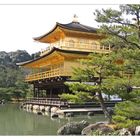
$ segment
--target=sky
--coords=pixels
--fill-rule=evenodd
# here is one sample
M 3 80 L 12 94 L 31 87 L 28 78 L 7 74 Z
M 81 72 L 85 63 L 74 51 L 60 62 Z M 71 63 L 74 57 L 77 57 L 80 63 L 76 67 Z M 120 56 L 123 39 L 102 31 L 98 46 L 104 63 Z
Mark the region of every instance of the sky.
M 42 35 L 48 32 L 55 26 L 56 22 L 63 23 L 61 24 L 66 24 L 72 22 L 73 18 L 73 15 L 76 14 L 80 23 L 94 27 L 97 27 L 97 23 L 95 22 L 95 18 L 93 14 L 94 10 L 97 9 L 105 8 L 109 7 L 116 8 L 119 6 L 117 5 L 0 5 L 0 51 L 5 51 L 7 52 L 19 50 L 25 50 L 29 53 L 31 54 L 39 51 L 47 47 L 47 44 L 38 42 L 33 40 L 34 37 L 37 37 Z
M 119 0 L 115 1 L 111 4 L 112 0 L 108 0 L 109 2 L 110 3 L 106 3 L 102 0 L 100 0 L 96 3 L 91 3 L 91 0 L 87 0 L 83 2 L 82 0 L 79 3 L 79 0 L 75 2 L 74 3 L 75 0 L 68 1 L 67 3 L 63 0 L 59 0 L 60 3 L 56 2 L 56 0 L 47 1 L 47 3 L 43 0 L 31 0 L 33 1 L 28 0 L 20 1 L 22 3 L 19 3 L 19 0 L 0 0 L 0 51 L 5 51 L 7 52 L 19 50 L 25 50 L 29 53 L 31 54 L 40 51 L 48 46 L 48 44 L 38 42 L 33 40 L 34 37 L 37 37 L 42 35 L 48 32 L 55 26 L 56 22 L 63 23 L 61 24 L 66 24 L 72 22 L 73 18 L 73 15 L 76 14 L 80 23 L 86 25 L 94 27 L 97 27 L 98 25 L 95 20 L 93 13 L 96 9 L 109 8 L 118 9 L 118 4 L 120 3 L 114 3 L 117 2 L 122 2 Z

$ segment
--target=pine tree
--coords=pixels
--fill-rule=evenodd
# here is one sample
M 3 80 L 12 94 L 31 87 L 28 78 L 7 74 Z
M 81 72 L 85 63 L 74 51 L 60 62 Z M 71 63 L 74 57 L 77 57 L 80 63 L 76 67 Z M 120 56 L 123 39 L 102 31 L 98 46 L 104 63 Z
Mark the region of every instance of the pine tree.
M 100 28 L 100 32 L 105 34 L 106 35 L 106 39 L 101 42 L 106 45 L 110 44 L 114 49 L 119 48 L 140 48 L 140 6 L 139 4 L 135 4 L 131 5 L 132 4 L 129 4 L 125 5 L 120 5 L 119 10 L 107 9 L 97 10 L 93 13 L 96 17 L 96 21 L 101 24 Z
M 73 101 L 82 102 L 84 102 L 92 97 L 96 97 L 93 99 L 98 99 L 105 115 L 108 119 L 110 123 L 112 118 L 108 111 L 104 103 L 103 94 L 103 93 L 107 95 L 117 95 L 125 100 L 132 100 L 138 97 L 133 88 L 135 85 L 136 87 L 140 86 L 140 57 L 139 59 L 140 54 L 140 50 L 138 49 L 133 50 L 131 49 L 121 49 L 108 54 L 94 53 L 90 54 L 88 58 L 88 59 L 82 61 L 83 67 L 84 68 L 78 68 L 74 69 L 74 74 L 72 78 L 73 80 L 77 80 L 81 82 L 71 83 L 66 83 L 69 85 L 70 89 L 74 94 L 73 95 L 69 94 L 65 94 L 61 95 L 61 98 Z M 88 83 L 88 82 L 92 82 L 93 83 Z

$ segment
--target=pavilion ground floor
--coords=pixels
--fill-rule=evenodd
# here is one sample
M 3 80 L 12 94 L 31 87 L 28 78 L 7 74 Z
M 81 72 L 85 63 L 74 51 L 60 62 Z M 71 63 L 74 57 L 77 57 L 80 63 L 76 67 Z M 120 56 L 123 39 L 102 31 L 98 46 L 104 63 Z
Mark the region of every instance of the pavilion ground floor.
M 65 82 L 67 82 L 68 77 L 58 77 L 60 78 L 56 77 L 58 78 L 54 78 L 42 80 L 32 82 L 28 83 L 33 85 L 33 97 L 36 98 L 59 98 L 59 95 L 63 93 L 67 93 L 70 92 L 68 86 L 65 85 Z
M 55 112 L 63 113 L 80 112 L 88 112 L 101 113 L 103 112 L 101 108 L 100 103 L 98 102 L 89 101 L 82 104 L 74 103 L 73 103 L 60 99 L 59 95 L 60 95 L 63 93 L 71 93 L 68 86 L 64 83 L 67 82 L 76 82 L 70 80 L 69 77 L 56 77 L 58 78 L 44 79 L 45 80 L 33 81 L 29 83 L 33 85 L 33 97 L 31 98 L 27 98 L 22 104 L 22 108 L 26 109 L 31 111 L 34 110 L 40 113 L 41 112 L 49 111 L 54 113 Z M 106 101 L 105 103 L 106 107 L 109 107 L 113 108 L 118 101 Z

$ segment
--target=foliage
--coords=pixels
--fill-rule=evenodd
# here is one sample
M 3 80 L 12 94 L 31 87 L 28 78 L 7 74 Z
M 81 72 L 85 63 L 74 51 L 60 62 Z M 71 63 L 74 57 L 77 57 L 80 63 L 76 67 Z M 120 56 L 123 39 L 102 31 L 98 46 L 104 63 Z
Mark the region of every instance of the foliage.
M 24 78 L 25 74 L 24 71 L 16 66 L 16 63 L 24 61 L 31 59 L 30 55 L 25 51 L 23 51 L 19 50 L 15 52 L 11 52 L 7 53 L 3 51 L 1 52 L 0 53 L 0 99 L 12 100 L 10 99 L 15 98 L 18 100 L 20 98 L 25 98 L 27 94 L 28 96 L 29 91 L 29 87 L 28 87 L 27 83 L 24 82 Z
M 140 52 L 140 21 L 140 6 L 138 3 L 137 5 L 133 4 L 133 5 L 128 4 L 126 5 L 120 5 L 119 10 L 108 9 L 96 10 L 94 13 L 97 22 L 102 23 L 100 27 L 99 32 L 105 35 L 105 39 L 100 42 L 105 45 L 111 45 L 112 49 L 113 49 L 113 53 L 118 52 L 114 55 L 112 55 L 112 59 L 116 60 L 114 61 L 116 65 L 109 65 L 108 70 L 109 71 L 105 71 L 105 75 L 102 76 L 108 77 L 103 79 L 102 87 L 102 91 L 111 95 L 115 93 L 116 94 L 120 97 L 126 101 L 124 102 L 119 104 L 115 107 L 115 111 L 116 115 L 112 117 L 119 125 L 121 127 L 128 127 L 133 126 L 137 124 L 139 124 L 140 120 L 132 120 L 135 118 L 140 117 L 139 114 L 140 112 L 138 111 L 139 107 L 139 103 L 140 92 L 139 90 L 135 90 L 134 87 L 140 87 L 140 58 L 139 60 Z M 127 49 L 123 49 L 121 48 L 129 48 Z M 107 76 L 107 72 L 109 75 Z
M 117 125 L 118 128 L 134 128 L 139 125 L 140 125 L 140 101 L 138 98 L 135 103 L 135 101 L 126 101 L 119 103 L 115 106 L 115 115 L 113 116 L 113 120 Z
M 76 96 L 73 94 L 64 93 L 61 95 L 58 96 L 64 100 L 66 100 L 72 103 L 76 103 L 81 104 L 92 99 L 92 95 L 91 97 L 90 93 L 82 92 L 78 92 L 77 91 Z
M 140 72 L 139 74 L 140 66 L 140 60 L 138 56 L 140 56 L 140 50 L 138 49 L 133 50 L 129 49 L 123 49 L 111 53 L 106 55 L 107 54 L 99 54 L 93 53 L 90 55 L 88 60 L 83 60 L 83 66 L 85 65 L 87 66 L 82 69 L 83 68 L 78 68 L 74 70 L 74 74 L 72 78 L 74 80 L 78 80 L 82 82 L 78 82 L 68 83 L 66 84 L 69 85 L 71 91 L 76 92 L 81 91 L 93 93 L 93 94 L 99 92 L 99 91 L 103 93 L 111 95 L 116 94 L 120 96 L 121 98 L 126 99 L 131 99 L 135 98 L 140 95 L 139 91 L 131 89 L 135 86 L 140 86 Z M 121 64 L 117 64 L 119 59 L 124 62 Z M 91 83 L 86 81 L 92 81 Z
M 115 108 L 115 113 L 118 115 L 123 116 L 127 118 L 134 118 L 132 117 L 136 118 L 140 118 L 140 104 L 138 103 L 137 103 L 130 101 L 123 101 L 125 102 L 118 103 Z
M 94 99 L 97 98 L 101 105 L 106 116 L 108 115 L 108 117 L 110 116 L 104 104 L 104 101 L 102 93 L 104 93 L 107 95 L 117 95 L 125 100 L 132 100 L 138 97 L 140 92 L 133 89 L 134 86 L 140 86 L 140 60 L 138 56 L 140 56 L 140 50 L 138 49 L 133 50 L 131 49 L 122 49 L 120 50 L 114 51 L 108 54 L 101 54 L 93 53 L 89 55 L 89 59 L 83 60 L 82 62 L 83 66 L 82 67 L 84 68 L 75 68 L 74 73 L 72 80 L 77 80 L 81 82 L 69 82 L 68 85 L 73 95 L 68 94 L 64 96 L 62 94 L 61 98 L 64 98 L 68 100 L 75 100 L 81 103 L 84 98 L 79 98 L 79 95 L 84 92 L 91 95 Z M 86 97 L 85 100 L 83 101 L 86 101 Z
M 125 128 L 134 129 L 135 127 L 140 125 L 140 120 L 134 120 L 128 119 L 122 120 L 124 119 L 120 120 L 120 116 L 116 116 L 118 115 L 114 116 L 113 117 L 113 121 L 116 122 L 117 127 L 116 125 L 117 129 Z M 119 119 L 118 120 L 118 118 L 119 118 Z
M 77 82 L 71 83 L 67 82 L 69 83 L 66 82 L 66 85 L 70 86 L 69 90 L 70 88 L 70 90 L 75 92 L 80 91 L 90 92 L 94 92 L 98 89 L 96 85 L 96 87 L 92 85 L 88 85 L 87 87 L 87 83 L 81 82 L 83 83 Z
M 17 99 L 21 98 L 25 98 L 27 93 L 28 93 L 28 87 L 27 82 L 26 84 L 23 80 L 23 74 L 24 73 L 20 72 L 20 70 L 11 70 L 14 72 L 12 73 L 7 72 L 6 75 L 4 72 L 5 76 L 6 77 L 1 76 L 0 79 L 1 81 L 2 79 L 2 84 L 0 86 L 0 99 L 4 99 L 3 98 L 7 100 L 10 100 L 12 98 L 17 98 Z M 0 74 L 2 74 L 1 72 Z
M 106 45 L 110 44 L 114 49 L 119 48 L 140 48 L 140 21 L 140 5 L 138 4 L 134 4 L 132 5 L 129 4 L 125 5 L 120 5 L 119 10 L 114 10 L 110 8 L 105 10 L 105 9 L 95 11 L 94 14 L 96 17 L 96 21 L 103 24 L 99 27 L 102 29 L 98 32 L 104 33 L 107 37 L 102 43 Z

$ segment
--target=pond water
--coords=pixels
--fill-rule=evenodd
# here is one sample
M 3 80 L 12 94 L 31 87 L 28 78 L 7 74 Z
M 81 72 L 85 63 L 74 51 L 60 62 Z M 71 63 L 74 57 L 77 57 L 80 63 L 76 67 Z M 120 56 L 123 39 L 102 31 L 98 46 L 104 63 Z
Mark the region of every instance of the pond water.
M 47 114 L 43 116 L 44 115 L 38 115 L 34 113 L 25 111 L 20 109 L 19 108 L 19 104 L 6 104 L 4 105 L 0 105 L 0 134 L 1 136 L 6 135 L 14 136 L 17 135 L 19 136 L 24 135 L 41 135 L 39 136 L 46 135 L 50 135 L 54 136 L 57 135 L 57 130 L 62 126 L 68 122 L 85 120 L 89 122 L 89 123 L 93 123 L 99 121 L 104 121 L 105 119 L 103 115 L 97 115 L 90 117 L 86 116 L 88 115 L 84 115 L 78 114 L 80 115 L 75 115 L 75 117 L 67 118 L 68 117 L 51 119 L 50 114 L 47 115 Z

